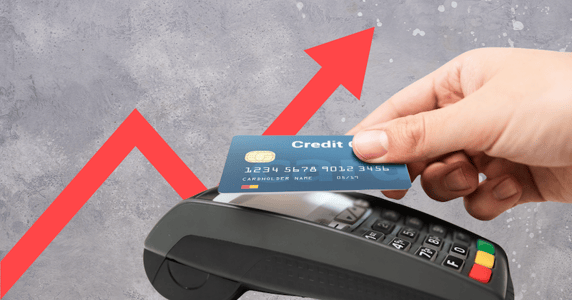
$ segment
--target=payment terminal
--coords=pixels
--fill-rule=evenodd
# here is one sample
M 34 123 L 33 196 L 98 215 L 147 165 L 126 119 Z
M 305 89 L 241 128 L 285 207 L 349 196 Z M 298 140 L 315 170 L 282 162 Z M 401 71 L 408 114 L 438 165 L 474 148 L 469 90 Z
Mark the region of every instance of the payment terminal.
M 377 197 L 355 192 L 319 192 L 276 194 L 219 194 L 216 187 L 176 204 L 156 225 L 145 240 L 144 259 L 145 271 L 154 288 L 167 299 L 210 300 L 238 299 L 244 292 L 249 290 L 322 299 L 408 299 L 450 299 L 482 300 L 497 299 L 514 300 L 514 293 L 506 254 L 500 245 L 457 226 L 422 212 Z

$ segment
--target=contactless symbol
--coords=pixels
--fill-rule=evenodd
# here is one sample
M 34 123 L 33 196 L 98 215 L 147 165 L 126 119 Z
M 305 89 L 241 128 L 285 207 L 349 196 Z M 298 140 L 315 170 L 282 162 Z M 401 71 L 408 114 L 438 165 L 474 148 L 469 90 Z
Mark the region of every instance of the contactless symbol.
M 270 151 L 250 151 L 245 155 L 245 159 L 247 162 L 254 163 L 265 163 L 274 161 L 276 156 L 274 152 Z

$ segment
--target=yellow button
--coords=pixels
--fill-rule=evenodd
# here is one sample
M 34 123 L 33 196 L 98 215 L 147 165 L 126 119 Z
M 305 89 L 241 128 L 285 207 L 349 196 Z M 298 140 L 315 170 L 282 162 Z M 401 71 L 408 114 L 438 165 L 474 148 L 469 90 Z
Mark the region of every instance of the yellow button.
M 486 252 L 482 251 L 478 251 L 476 255 L 475 262 L 477 264 L 484 266 L 488 268 L 492 268 L 494 265 L 495 257 L 492 255 Z

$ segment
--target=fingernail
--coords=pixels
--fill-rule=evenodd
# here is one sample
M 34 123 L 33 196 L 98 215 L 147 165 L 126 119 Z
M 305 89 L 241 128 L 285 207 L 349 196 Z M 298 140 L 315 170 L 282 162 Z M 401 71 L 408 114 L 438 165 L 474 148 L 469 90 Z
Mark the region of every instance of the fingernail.
M 445 182 L 446 188 L 450 190 L 451 191 L 458 191 L 467 189 L 470 187 L 463 172 L 461 168 L 456 169 L 445 176 Z
M 355 135 L 353 141 L 353 147 L 356 151 L 357 154 L 360 159 L 370 159 L 377 158 L 381 157 L 387 153 L 388 144 L 388 140 L 387 135 L 384 131 L 376 130 L 369 130 L 367 131 L 362 131 Z
M 503 200 L 511 197 L 518 193 L 518 191 L 515 184 L 511 178 L 507 178 L 500 183 L 495 187 L 494 187 L 492 191 L 494 196 L 499 200 Z

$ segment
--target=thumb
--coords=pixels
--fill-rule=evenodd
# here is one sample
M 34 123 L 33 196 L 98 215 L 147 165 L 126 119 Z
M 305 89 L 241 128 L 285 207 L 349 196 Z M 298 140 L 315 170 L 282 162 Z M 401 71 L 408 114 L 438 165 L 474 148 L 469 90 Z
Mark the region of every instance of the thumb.
M 358 158 L 369 163 L 407 163 L 428 160 L 449 153 L 461 150 L 484 151 L 490 148 L 497 139 L 501 131 L 498 124 L 502 124 L 503 116 L 493 110 L 487 109 L 485 105 L 470 100 L 471 95 L 463 100 L 445 107 L 399 118 L 364 129 L 355 135 L 352 142 L 354 152 Z

